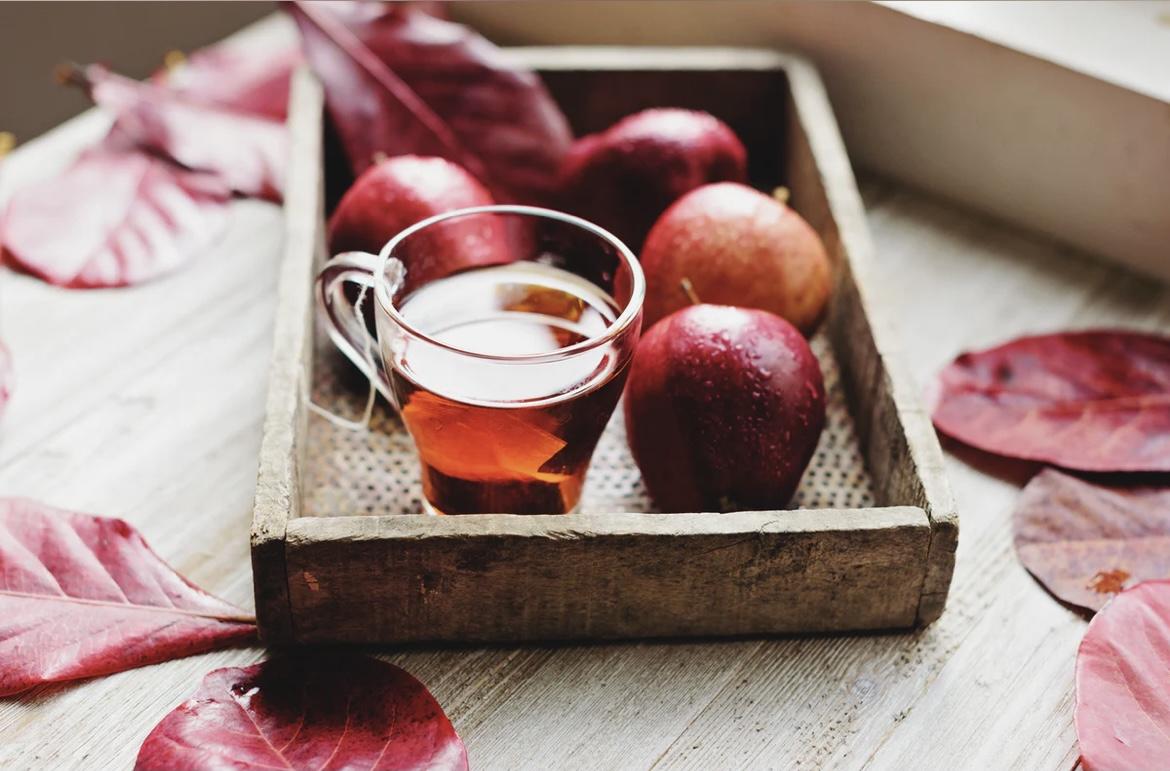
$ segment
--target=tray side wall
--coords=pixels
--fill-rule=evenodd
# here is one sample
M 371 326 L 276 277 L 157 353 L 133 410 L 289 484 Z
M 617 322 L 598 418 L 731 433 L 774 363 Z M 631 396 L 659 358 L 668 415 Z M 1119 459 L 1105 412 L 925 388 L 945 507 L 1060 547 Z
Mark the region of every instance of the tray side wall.
M 916 622 L 921 626 L 936 620 L 943 610 L 953 572 L 958 533 L 958 519 L 937 437 L 897 346 L 898 335 L 883 307 L 895 297 L 881 288 L 881 277 L 874 265 L 874 250 L 850 165 L 825 92 L 816 70 L 796 56 L 788 66 L 793 106 L 787 153 L 792 203 L 821 235 L 838 268 L 838 281 L 826 323 L 880 506 L 907 505 L 920 506 L 931 519 L 932 539 Z
M 399 517 L 304 518 L 289 523 L 287 557 L 300 641 L 389 642 L 457 641 L 462 642 L 710 636 L 872 629 L 913 626 L 930 535 L 929 521 L 919 508 L 900 507 L 883 509 L 750 512 L 727 514 L 628 514 L 533 517 L 482 515 L 457 518 Z
M 304 455 L 303 438 L 307 436 L 307 393 L 312 357 L 312 281 L 315 258 L 321 249 L 323 215 L 322 154 L 323 91 L 318 81 L 306 70 L 296 71 L 291 92 L 288 122 L 291 140 L 285 204 L 285 243 L 278 283 L 277 312 L 251 532 L 251 549 L 256 610 L 261 637 L 268 642 L 284 642 L 293 639 L 292 616 L 288 593 L 288 571 L 285 559 L 287 521 L 299 517 L 301 509 L 301 471 Z

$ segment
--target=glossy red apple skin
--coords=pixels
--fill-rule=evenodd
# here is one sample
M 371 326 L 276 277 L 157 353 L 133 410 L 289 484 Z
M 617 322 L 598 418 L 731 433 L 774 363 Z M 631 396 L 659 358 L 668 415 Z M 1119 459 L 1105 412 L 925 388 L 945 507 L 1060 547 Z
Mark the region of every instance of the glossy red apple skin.
M 792 208 L 743 184 L 721 183 L 701 187 L 680 198 L 660 217 L 648 235 L 640 259 L 647 280 L 646 323 L 651 325 L 693 301 L 681 285 L 685 277 L 702 302 L 764 309 L 785 318 L 809 336 L 822 319 L 832 289 L 832 270 L 824 245 L 815 230 Z
M 788 504 L 814 452 L 825 422 L 825 394 L 821 369 L 804 336 L 788 322 L 766 311 L 704 304 L 684 308 L 653 326 L 641 339 L 631 367 L 624 398 L 624 412 L 629 445 L 652 499 L 665 512 L 783 509 Z
M 680 196 L 705 184 L 724 180 L 745 181 L 747 177 L 747 156 L 743 144 L 727 125 L 707 113 L 673 108 L 649 109 L 624 118 L 605 131 L 578 139 L 566 156 L 559 180 L 563 208 L 601 226 L 618 236 L 635 254 L 641 249 L 645 236 L 659 215 Z
M 424 219 L 453 210 L 494 204 L 486 188 L 460 166 L 442 158 L 405 155 L 383 160 L 363 173 L 345 193 L 329 221 L 328 244 L 331 255 L 353 250 L 377 254 L 397 233 Z M 424 283 L 467 268 L 510 262 L 512 255 L 504 225 L 495 217 L 483 215 L 439 225 L 424 235 L 426 248 L 413 248 L 401 255 L 406 263 L 406 292 Z

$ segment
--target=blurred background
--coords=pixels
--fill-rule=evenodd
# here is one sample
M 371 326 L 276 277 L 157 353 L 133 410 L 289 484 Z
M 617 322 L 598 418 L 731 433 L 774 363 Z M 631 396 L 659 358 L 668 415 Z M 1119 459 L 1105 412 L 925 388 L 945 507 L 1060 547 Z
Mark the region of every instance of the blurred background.
M 217 40 L 273 11 L 273 3 L 261 2 L 0 2 L 0 131 L 11 131 L 19 141 L 26 141 L 90 106 L 89 100 L 79 90 L 57 86 L 53 77 L 55 67 L 63 61 L 108 63 L 114 70 L 142 78 L 160 65 L 165 54 L 172 49 L 189 50 Z
M 1170 2 L 746 2 L 739 0 L 684 2 L 577 0 L 570 2 L 463 2 L 448 5 L 452 17 L 470 23 L 499 44 L 725 44 L 780 47 L 806 53 L 821 69 L 853 164 L 1161 277 L 1170 278 L 1170 212 Z M 167 51 L 206 45 L 274 11 L 272 3 L 250 2 L 0 2 L 0 128 L 25 142 L 86 107 L 82 94 L 53 84 L 53 68 L 62 61 L 106 62 L 125 74 L 142 77 L 159 65 Z

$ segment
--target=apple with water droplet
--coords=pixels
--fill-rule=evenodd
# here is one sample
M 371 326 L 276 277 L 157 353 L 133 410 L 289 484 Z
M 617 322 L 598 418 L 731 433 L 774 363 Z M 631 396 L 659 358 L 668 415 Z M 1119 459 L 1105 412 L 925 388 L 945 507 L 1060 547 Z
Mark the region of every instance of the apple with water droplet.
M 641 338 L 632 364 L 623 400 L 629 446 L 653 501 L 664 511 L 773 510 L 787 506 L 813 454 L 825 423 L 825 390 L 818 361 L 800 331 L 776 315 L 757 309 L 701 304 L 685 308 L 658 322 Z
M 377 254 L 389 240 L 410 226 L 435 215 L 458 209 L 490 205 L 495 203 L 486 188 L 460 166 L 443 158 L 405 155 L 386 159 L 366 170 L 346 192 L 329 221 L 328 238 L 330 253 L 335 255 L 347 251 L 361 251 Z M 421 236 L 427 239 L 427 248 L 410 249 L 403 291 L 408 292 L 422 284 L 467 268 L 511 262 L 513 254 L 503 222 L 495 216 L 483 215 L 454 220 L 437 226 Z

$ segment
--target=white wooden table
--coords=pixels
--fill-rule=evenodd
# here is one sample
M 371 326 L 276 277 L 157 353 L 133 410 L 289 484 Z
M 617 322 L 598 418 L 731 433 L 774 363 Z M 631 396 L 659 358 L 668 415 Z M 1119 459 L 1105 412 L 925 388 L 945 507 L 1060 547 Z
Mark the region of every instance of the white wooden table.
M 950 447 L 948 466 L 962 516 L 958 563 L 948 608 L 939 622 L 916 634 L 578 646 L 379 650 L 428 684 L 466 740 L 473 768 L 683 768 L 1071 769 L 1077 761 L 1072 714 L 1073 662 L 1086 622 L 1051 599 L 1025 572 L 1012 552 L 1008 518 L 1021 481 L 987 458 Z M 0 274 L 0 334 L 14 351 L 19 382 L 0 429 L 0 495 L 27 495 L 63 507 L 124 517 L 137 525 L 160 554 L 196 583 L 244 607 L 252 607 L 248 535 L 281 234 L 279 211 L 266 203 L 238 203 L 233 229 L 217 250 L 168 279 L 134 289 L 70 293 L 6 271 Z M 884 182 L 866 179 L 863 188 L 879 255 L 893 289 L 912 366 L 923 384 L 958 351 L 1022 333 L 1106 324 L 1170 330 L 1170 290 Z M 252 663 L 265 655 L 259 645 L 188 658 L 79 684 L 50 687 L 0 702 L 0 768 L 128 769 L 146 733 L 214 668 Z M 50 172 L 103 127 L 92 113 L 17 151 L 0 170 L 0 201 L 18 185 Z

